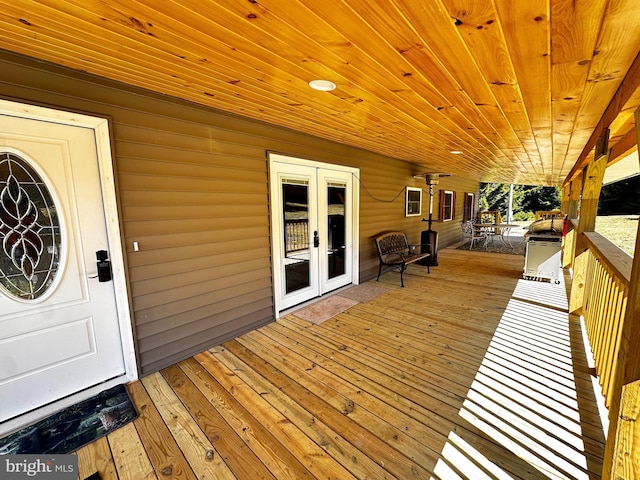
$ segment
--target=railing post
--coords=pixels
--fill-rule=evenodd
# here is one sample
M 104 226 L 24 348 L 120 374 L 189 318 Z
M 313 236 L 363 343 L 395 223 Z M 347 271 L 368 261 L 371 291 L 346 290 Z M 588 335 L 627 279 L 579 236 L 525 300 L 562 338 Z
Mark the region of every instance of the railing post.
M 624 386 L 622 390 L 618 429 L 616 433 L 614 454 L 611 478 L 623 480 L 628 480 L 637 478 L 637 466 L 640 462 L 640 454 L 637 443 L 640 436 L 640 380 Z
M 609 410 L 610 425 L 605 450 L 602 478 L 606 480 L 611 478 L 622 479 L 634 479 L 632 471 L 630 476 L 623 476 L 616 470 L 616 477 L 612 476 L 613 467 L 620 452 L 616 452 L 616 440 L 621 421 L 620 415 L 622 388 L 626 385 L 640 380 L 640 223 L 639 221 L 630 280 L 630 287 L 627 306 L 622 332 L 617 364 L 621 370 L 616 378 L 612 403 Z M 640 107 L 635 112 L 635 122 L 638 146 L 640 150 Z M 639 453 L 633 452 L 637 464 Z M 633 458 L 626 458 L 627 462 L 634 462 Z M 636 407 L 638 401 L 636 397 Z
M 589 263 L 589 252 L 585 251 L 575 257 L 573 264 L 573 274 L 571 290 L 571 294 L 569 300 L 569 312 L 579 315 L 583 315 L 584 311 L 583 311 L 585 295 L 589 281 L 588 274 L 593 272 L 588 271 Z

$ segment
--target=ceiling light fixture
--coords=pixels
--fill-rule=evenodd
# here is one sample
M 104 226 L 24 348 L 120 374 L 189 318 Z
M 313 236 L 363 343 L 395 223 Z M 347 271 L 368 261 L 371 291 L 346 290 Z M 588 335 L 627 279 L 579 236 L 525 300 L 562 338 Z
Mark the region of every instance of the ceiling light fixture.
M 320 91 L 331 91 L 335 89 L 336 89 L 336 84 L 330 81 L 326 80 L 322 80 L 318 79 L 320 80 L 313 80 L 309 82 L 309 86 L 314 89 Z
M 461 151 L 457 150 L 453 150 L 449 152 L 452 154 L 457 155 L 461 155 L 464 153 Z

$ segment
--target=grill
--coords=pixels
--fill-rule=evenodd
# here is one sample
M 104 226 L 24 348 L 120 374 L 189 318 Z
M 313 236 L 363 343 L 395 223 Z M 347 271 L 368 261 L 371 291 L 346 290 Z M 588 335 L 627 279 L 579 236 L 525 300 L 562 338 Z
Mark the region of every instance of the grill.
M 531 224 L 528 231 L 525 235 L 526 250 L 523 274 L 523 279 L 540 280 L 548 279 L 547 280 L 560 284 L 562 238 L 564 223 L 563 219 L 559 218 L 552 219 L 540 220 Z

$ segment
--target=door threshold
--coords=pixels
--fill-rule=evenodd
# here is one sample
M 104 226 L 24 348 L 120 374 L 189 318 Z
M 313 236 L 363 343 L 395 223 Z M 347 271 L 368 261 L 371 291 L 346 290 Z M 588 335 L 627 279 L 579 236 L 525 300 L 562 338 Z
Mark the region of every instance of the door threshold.
M 287 315 L 295 312 L 318 302 L 319 301 L 340 293 L 358 284 L 354 282 L 341 287 L 335 289 L 322 295 L 288 308 L 279 312 L 277 312 L 276 319 Z

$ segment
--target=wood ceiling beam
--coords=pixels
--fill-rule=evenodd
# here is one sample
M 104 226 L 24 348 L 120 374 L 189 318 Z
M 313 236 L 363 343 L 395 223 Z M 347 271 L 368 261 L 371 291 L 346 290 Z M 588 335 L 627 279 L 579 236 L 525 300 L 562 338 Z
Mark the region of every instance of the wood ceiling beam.
M 633 130 L 628 131 L 624 136 L 611 147 L 611 152 L 609 160 L 609 165 L 610 165 L 623 158 L 627 155 L 632 151 L 637 148 L 637 144 L 636 133 L 635 129 L 631 129 Z
M 597 141 L 616 118 L 627 102 L 640 86 L 640 53 L 638 53 L 616 93 L 596 126 L 578 159 L 565 179 L 564 184 L 568 183 L 579 174 L 588 163 L 590 154 Z

